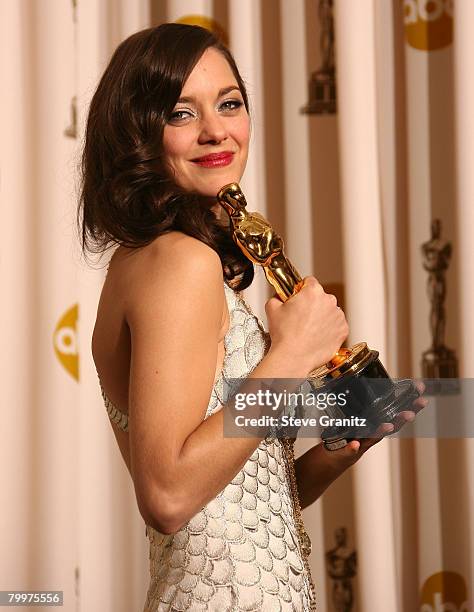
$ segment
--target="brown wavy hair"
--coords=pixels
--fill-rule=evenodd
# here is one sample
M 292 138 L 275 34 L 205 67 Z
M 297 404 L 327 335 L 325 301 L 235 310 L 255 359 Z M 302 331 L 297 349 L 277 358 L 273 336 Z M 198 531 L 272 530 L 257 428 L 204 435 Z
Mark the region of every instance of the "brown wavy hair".
M 137 32 L 122 42 L 115 51 L 101 79 L 90 104 L 81 163 L 81 187 L 77 216 L 83 255 L 87 258 L 87 252 L 98 254 L 117 244 L 132 248 L 142 248 L 164 233 L 177 230 L 202 241 L 217 252 L 222 263 L 224 278 L 239 291 L 251 285 L 254 274 L 253 265 L 242 253 L 232 239 L 227 214 L 224 221 L 219 221 L 210 207 L 209 199 L 178 187 L 164 166 L 163 131 L 188 77 L 205 50 L 212 47 L 220 51 L 230 65 L 241 92 L 248 113 L 249 109 L 247 91 L 231 53 L 212 32 L 201 27 L 174 23 L 167 23 Z

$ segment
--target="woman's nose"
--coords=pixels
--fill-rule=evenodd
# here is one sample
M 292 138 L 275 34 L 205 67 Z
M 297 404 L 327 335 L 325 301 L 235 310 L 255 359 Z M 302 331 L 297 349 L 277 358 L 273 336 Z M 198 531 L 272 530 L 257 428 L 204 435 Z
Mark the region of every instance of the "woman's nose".
M 226 127 L 222 118 L 214 112 L 208 114 L 201 119 L 201 131 L 199 137 L 199 143 L 204 144 L 208 142 L 220 142 L 226 139 L 228 135 Z

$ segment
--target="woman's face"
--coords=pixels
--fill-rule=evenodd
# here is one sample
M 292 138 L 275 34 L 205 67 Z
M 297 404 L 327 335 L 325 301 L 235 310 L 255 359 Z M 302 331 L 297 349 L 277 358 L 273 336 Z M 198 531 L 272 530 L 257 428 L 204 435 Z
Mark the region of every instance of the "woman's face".
M 240 181 L 245 168 L 248 152 L 250 122 L 239 87 L 231 68 L 224 56 L 215 48 L 208 48 L 203 54 L 186 81 L 170 118 L 164 129 L 163 144 L 165 158 L 175 182 L 184 189 L 215 197 L 221 188 L 228 183 Z

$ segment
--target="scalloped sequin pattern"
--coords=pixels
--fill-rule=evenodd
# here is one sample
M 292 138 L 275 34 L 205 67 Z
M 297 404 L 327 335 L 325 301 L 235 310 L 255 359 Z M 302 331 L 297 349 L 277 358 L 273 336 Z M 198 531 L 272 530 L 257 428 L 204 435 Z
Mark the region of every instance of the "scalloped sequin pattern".
M 146 531 L 149 539 L 150 583 L 143 612 L 205 612 L 303 612 L 310 609 L 311 590 L 308 576 L 305 570 L 297 534 L 283 448 L 277 438 L 267 436 L 260 444 L 231 482 L 176 533 L 167 535 L 147 526 Z M 223 368 L 213 387 L 205 419 L 220 409 L 229 391 L 228 379 L 246 377 L 256 366 L 269 348 L 270 339 L 262 324 L 240 295 L 225 284 L 225 292 L 230 315 L 230 325 L 224 340 L 225 354 Z

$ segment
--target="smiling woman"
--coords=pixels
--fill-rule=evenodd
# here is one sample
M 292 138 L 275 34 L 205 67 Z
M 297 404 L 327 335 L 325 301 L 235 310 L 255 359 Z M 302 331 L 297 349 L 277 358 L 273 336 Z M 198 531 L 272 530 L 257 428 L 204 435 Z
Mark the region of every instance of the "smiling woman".
M 212 47 L 205 51 L 184 85 L 181 95 L 164 130 L 163 145 L 166 155 L 166 160 L 178 185 L 187 190 L 198 189 L 201 193 L 214 197 L 223 185 L 239 180 L 244 171 L 248 153 L 249 133 L 249 118 L 241 91 L 229 64 L 221 53 Z M 219 88 L 219 83 L 231 83 L 224 88 Z
M 88 117 L 82 165 L 83 181 L 78 213 L 84 251 L 101 252 L 116 244 L 100 298 L 92 341 L 92 351 L 104 400 L 121 454 L 133 480 L 138 505 L 150 543 L 150 582 L 144 611 L 175 610 L 238 611 L 303 611 L 315 609 L 315 598 L 297 506 L 298 492 L 280 440 L 257 432 L 252 438 L 223 437 L 226 379 L 302 379 L 333 356 L 347 335 L 347 322 L 334 297 L 326 294 L 315 278 L 307 278 L 301 292 L 283 304 L 275 297 L 266 302 L 269 332 L 247 306 L 239 292 L 253 281 L 253 267 L 232 240 L 228 216 L 220 214 L 216 196 L 222 186 L 242 178 L 248 154 L 250 124 L 246 90 L 230 52 L 208 31 L 196 26 L 166 24 L 134 34 L 117 48 L 93 96 Z M 330 461 L 319 446 L 316 460 L 309 453 L 296 473 L 308 506 L 353 461 L 351 445 Z

